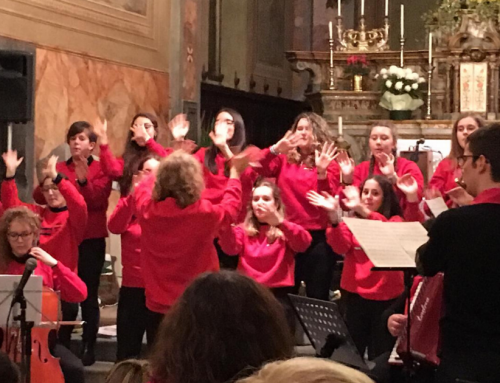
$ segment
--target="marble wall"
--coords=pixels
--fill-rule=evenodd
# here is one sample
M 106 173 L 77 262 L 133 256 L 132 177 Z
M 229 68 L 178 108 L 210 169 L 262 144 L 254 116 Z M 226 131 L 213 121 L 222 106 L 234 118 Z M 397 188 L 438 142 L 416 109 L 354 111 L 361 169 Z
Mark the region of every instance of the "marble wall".
M 36 55 L 35 124 L 35 159 L 43 158 L 56 147 L 64 143 L 66 132 L 71 123 L 78 120 L 86 120 L 92 123 L 98 117 L 107 118 L 111 149 L 117 156 L 122 152 L 132 116 L 139 111 L 147 111 L 158 115 L 161 126 L 166 126 L 169 110 L 169 78 L 168 74 L 152 70 L 146 70 L 113 63 L 61 51 L 37 48 Z M 160 140 L 167 138 L 164 133 Z

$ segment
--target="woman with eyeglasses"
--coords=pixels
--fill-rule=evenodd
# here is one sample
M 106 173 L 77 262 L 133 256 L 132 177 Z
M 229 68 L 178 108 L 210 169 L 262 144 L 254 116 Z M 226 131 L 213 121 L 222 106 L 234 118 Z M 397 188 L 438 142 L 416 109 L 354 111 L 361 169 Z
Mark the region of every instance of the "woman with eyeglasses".
M 464 150 L 467 138 L 472 132 L 484 126 L 484 122 L 479 116 L 468 114 L 464 114 L 454 122 L 451 135 L 451 149 L 449 155 L 439 163 L 428 185 L 428 189 L 426 192 L 426 198 L 430 199 L 442 196 L 449 208 L 468 204 L 473 198 L 464 189 L 458 186 L 456 180 L 461 178 L 461 165 L 463 165 L 463 159 Z
M 39 215 L 25 206 L 7 209 L 0 220 L 0 274 L 13 275 L 22 275 L 28 258 L 35 258 L 38 262 L 34 274 L 42 277 L 44 286 L 48 287 L 60 292 L 61 299 L 67 302 L 79 303 L 87 298 L 87 289 L 85 284 L 73 271 L 40 247 L 37 247 L 39 236 L 44 230 L 43 223 L 41 224 Z M 63 345 L 57 342 L 55 338 L 49 337 L 49 349 L 52 355 L 59 358 L 61 367 L 66 382 L 84 383 L 84 368 L 80 360 L 75 356 Z M 65 246 L 61 241 L 60 245 Z

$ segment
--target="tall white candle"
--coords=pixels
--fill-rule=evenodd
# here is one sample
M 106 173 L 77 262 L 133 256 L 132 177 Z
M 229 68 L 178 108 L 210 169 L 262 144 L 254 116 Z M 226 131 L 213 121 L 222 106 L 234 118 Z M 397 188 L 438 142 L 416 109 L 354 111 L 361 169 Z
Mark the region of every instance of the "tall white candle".
M 429 55 L 428 59 L 429 61 L 429 65 L 432 65 L 432 48 L 433 50 L 432 43 L 433 35 L 431 31 L 429 34 Z
M 341 0 L 338 0 L 338 15 L 340 18 L 341 14 Z
M 343 119 L 340 115 L 338 118 L 338 135 L 341 136 L 343 135 Z
M 388 16 L 389 12 L 389 0 L 385 0 L 385 16 Z
M 400 21 L 401 27 L 401 38 L 405 37 L 404 36 L 404 6 L 405 5 L 401 4 L 401 23 Z
M 364 13 L 365 9 L 365 1 L 363 0 L 361 0 L 361 15 L 363 16 L 365 12 Z
M 332 40 L 333 38 L 333 24 L 331 20 L 328 24 L 329 28 L 329 39 Z
M 8 151 L 12 150 L 12 130 L 13 128 L 12 123 L 10 123 L 8 124 L 7 141 L 7 149 Z

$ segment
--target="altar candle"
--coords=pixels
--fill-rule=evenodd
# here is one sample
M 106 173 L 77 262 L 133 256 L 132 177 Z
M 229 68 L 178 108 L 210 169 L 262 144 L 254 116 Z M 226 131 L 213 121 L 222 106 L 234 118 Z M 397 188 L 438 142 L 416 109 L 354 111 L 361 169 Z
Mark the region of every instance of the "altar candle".
M 429 56 L 428 61 L 429 59 L 429 64 L 431 67 L 432 63 L 432 41 L 433 35 L 431 31 L 429 34 Z
M 333 38 L 333 24 L 331 20 L 328 25 L 329 27 L 329 39 L 332 40 Z
M 385 0 L 385 15 L 387 18 L 389 11 L 389 0 Z M 340 0 L 339 1 L 340 3 Z
M 401 38 L 405 37 L 404 36 L 404 6 L 405 5 L 401 4 L 401 23 L 400 21 L 401 27 Z
M 338 0 L 338 15 L 340 18 L 341 14 L 341 0 Z
M 361 0 L 361 16 L 365 15 L 364 14 L 365 6 L 365 1 L 363 0 Z
M 343 135 L 343 120 L 341 116 L 339 116 L 338 119 L 338 135 L 341 136 Z

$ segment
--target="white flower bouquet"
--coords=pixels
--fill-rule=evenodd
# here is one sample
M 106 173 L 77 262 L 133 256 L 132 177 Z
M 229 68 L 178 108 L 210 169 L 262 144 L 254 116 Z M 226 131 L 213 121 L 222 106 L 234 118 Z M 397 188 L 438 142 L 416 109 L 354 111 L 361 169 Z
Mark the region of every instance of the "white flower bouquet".
M 421 84 L 425 83 L 425 79 L 420 76 L 410 68 L 401 68 L 396 66 L 392 66 L 388 69 L 383 68 L 378 76 L 381 82 L 381 90 L 383 94 L 379 104 L 381 107 L 391 111 L 400 110 L 415 110 L 423 105 L 422 94 L 420 88 Z

